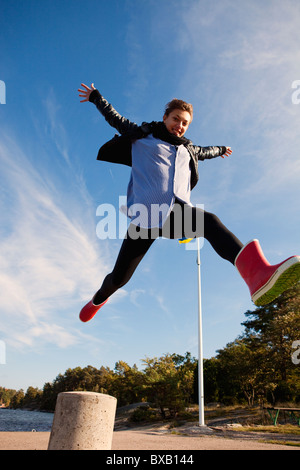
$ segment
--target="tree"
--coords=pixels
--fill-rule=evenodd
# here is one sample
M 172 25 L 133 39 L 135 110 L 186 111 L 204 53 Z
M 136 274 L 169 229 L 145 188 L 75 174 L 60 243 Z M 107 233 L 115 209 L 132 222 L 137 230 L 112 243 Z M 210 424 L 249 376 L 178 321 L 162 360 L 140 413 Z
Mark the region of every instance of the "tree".
M 42 391 L 37 388 L 30 386 L 27 390 L 23 399 L 22 404 L 23 407 L 38 409 L 39 408 L 42 395 Z
M 203 365 L 204 387 L 204 395 L 205 403 L 216 402 L 220 400 L 220 393 L 218 379 L 219 375 L 218 371 L 219 369 L 218 365 L 219 365 L 217 358 L 213 357 L 212 358 L 203 360 Z M 195 370 L 194 379 L 194 397 L 193 395 L 194 402 L 199 402 L 198 380 L 198 366 Z
M 14 409 L 19 408 L 23 406 L 24 394 L 24 392 L 21 388 L 20 390 L 16 392 L 16 393 L 12 398 L 10 403 L 10 407 Z
M 174 354 L 166 354 L 160 358 L 146 358 L 143 362 L 146 366 L 144 371 L 145 375 L 145 389 L 147 400 L 153 403 L 160 411 L 162 418 L 166 418 L 166 410 L 167 408 L 171 417 L 175 417 L 179 411 L 183 409 L 191 399 L 193 392 L 193 374 L 195 367 L 195 361 L 191 360 L 190 354 L 188 352 L 185 357 Z
M 47 411 L 54 411 L 56 402 L 57 395 L 54 390 L 53 384 L 49 382 L 48 382 L 44 384 L 42 396 L 41 399 L 41 409 Z
M 123 361 L 118 361 L 115 366 L 115 373 L 111 379 L 110 388 L 110 393 L 117 398 L 118 402 L 118 406 L 122 406 L 134 403 L 141 401 L 143 394 L 143 387 L 144 381 L 142 372 L 138 371 L 137 365 L 130 367 L 127 363 Z
M 5 406 L 9 406 L 12 398 L 16 393 L 16 390 L 11 389 L 7 389 L 3 387 L 0 387 L 0 405 L 4 404 Z
M 251 348 L 247 344 L 243 339 L 237 339 L 234 342 L 227 344 L 226 348 L 218 351 L 219 372 L 218 370 L 219 378 L 220 388 L 223 396 L 220 398 L 224 401 L 230 397 L 232 401 L 240 399 L 242 393 L 246 399 L 249 406 L 253 406 L 257 391 L 259 390 L 261 385 L 260 380 L 260 369 L 258 365 L 259 361 L 259 353 Z
M 268 378 L 270 392 L 274 403 L 276 399 L 285 400 L 292 400 L 299 396 L 300 382 L 300 372 L 291 361 L 292 345 L 294 341 L 300 339 L 300 284 L 298 284 L 284 293 L 280 297 L 270 304 L 245 313 L 248 318 L 243 324 L 246 328 L 244 336 L 248 341 L 249 346 L 253 349 L 259 349 L 263 352 L 261 359 L 261 368 L 264 369 L 265 379 Z

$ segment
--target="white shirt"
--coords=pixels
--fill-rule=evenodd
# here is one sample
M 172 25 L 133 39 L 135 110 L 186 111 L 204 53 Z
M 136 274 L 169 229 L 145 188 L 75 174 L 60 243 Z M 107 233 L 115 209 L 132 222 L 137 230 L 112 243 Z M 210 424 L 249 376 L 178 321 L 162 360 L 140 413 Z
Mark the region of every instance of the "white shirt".
M 132 144 L 132 170 L 127 192 L 127 214 L 131 219 L 132 223 L 143 228 L 162 227 L 173 207 L 176 198 L 185 203 L 191 205 L 190 200 L 190 156 L 187 150 L 183 145 L 175 146 L 149 135 L 145 138 L 139 139 Z

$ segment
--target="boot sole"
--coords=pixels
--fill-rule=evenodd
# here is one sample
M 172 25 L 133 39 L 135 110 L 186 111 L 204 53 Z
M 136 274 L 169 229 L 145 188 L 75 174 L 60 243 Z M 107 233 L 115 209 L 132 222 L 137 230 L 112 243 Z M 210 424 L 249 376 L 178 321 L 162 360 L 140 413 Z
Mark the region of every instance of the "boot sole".
M 252 300 L 256 306 L 262 306 L 266 305 L 270 303 L 274 300 L 280 295 L 297 283 L 300 279 L 300 256 L 296 256 L 291 258 L 284 263 L 277 269 L 273 275 L 263 287 L 262 287 L 252 296 Z

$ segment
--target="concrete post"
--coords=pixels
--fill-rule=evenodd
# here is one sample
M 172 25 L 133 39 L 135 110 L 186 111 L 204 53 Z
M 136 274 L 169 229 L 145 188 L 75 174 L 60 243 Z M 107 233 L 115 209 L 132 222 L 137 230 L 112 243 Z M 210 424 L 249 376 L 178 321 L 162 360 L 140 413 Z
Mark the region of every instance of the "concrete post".
M 48 450 L 111 450 L 113 432 L 117 401 L 114 397 L 104 394 L 89 392 L 63 392 L 58 395 L 55 410 L 53 423 L 49 441 Z

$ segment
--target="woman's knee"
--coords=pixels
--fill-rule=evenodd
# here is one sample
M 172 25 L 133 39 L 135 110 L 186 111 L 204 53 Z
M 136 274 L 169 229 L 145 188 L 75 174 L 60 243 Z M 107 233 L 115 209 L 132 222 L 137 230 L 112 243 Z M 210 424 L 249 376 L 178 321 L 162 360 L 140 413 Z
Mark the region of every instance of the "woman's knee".
M 205 211 L 204 218 L 204 227 L 208 229 L 218 227 L 220 227 L 222 224 L 220 220 L 215 214 L 208 212 Z

